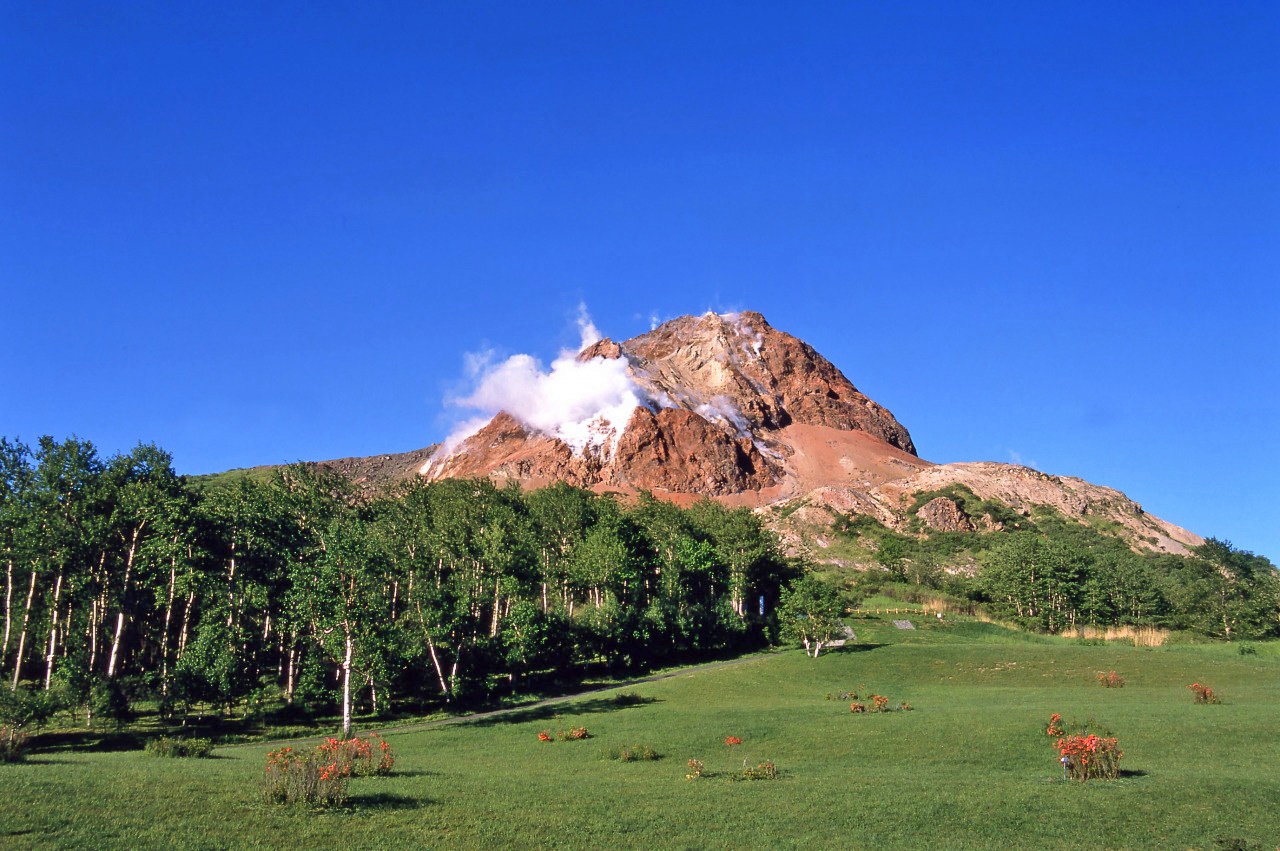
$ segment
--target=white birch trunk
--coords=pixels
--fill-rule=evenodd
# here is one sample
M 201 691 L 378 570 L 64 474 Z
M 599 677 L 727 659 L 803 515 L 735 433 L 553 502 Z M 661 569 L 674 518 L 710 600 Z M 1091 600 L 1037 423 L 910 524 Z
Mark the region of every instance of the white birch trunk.
M 37 573 L 33 570 L 31 574 L 29 591 L 25 606 L 22 627 L 20 632 L 11 690 L 16 690 L 19 681 L 25 648 L 25 643 L 31 610 L 37 578 Z
M 353 653 L 353 641 L 349 629 L 345 632 L 345 654 L 342 669 L 343 679 L 342 683 L 343 693 L 342 716 L 342 740 L 351 739 L 352 717 L 351 694 L 351 672 Z
M 121 592 L 121 603 L 117 618 L 107 670 L 106 677 L 110 679 L 114 678 L 119 658 L 119 651 L 125 618 L 125 606 L 127 598 L 132 567 L 137 549 L 137 545 L 142 529 L 140 524 L 133 532 L 126 559 L 126 567 Z
M 7 563 L 6 580 L 5 613 L 3 644 L 0 650 L 0 667 L 2 667 L 7 654 L 10 640 L 12 613 L 11 609 L 13 585 L 13 563 L 11 559 Z
M 63 573 L 60 568 L 55 585 L 55 592 L 50 611 L 50 622 L 49 639 L 46 657 L 46 675 L 44 681 L 44 688 L 46 692 L 50 687 L 57 645 L 58 607 L 63 580 Z

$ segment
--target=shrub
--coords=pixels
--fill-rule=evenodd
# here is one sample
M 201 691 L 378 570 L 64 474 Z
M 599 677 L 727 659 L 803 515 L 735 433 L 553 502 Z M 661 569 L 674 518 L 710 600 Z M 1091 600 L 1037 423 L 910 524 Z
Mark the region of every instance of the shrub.
M 1097 674 L 1096 678 L 1102 687 L 1111 688 L 1121 688 L 1125 686 L 1126 682 L 1125 678 L 1113 670 L 1107 673 L 1101 673 Z
M 732 736 L 725 737 L 724 744 L 730 747 L 742 744 L 742 739 L 736 736 Z
M 863 704 L 859 702 L 854 702 L 850 704 L 850 711 L 855 714 L 867 712 L 867 707 Z
M 889 711 L 888 707 L 889 701 L 887 697 L 876 694 L 872 694 L 871 697 L 874 712 L 884 712 Z
M 356 737 L 349 740 L 328 739 L 312 751 L 303 753 L 287 747 L 268 753 L 263 790 L 264 798 L 271 803 L 302 803 L 323 806 L 341 806 L 347 799 L 348 781 L 353 776 L 389 775 L 395 761 L 394 753 L 385 740 L 375 734 L 364 738 Z
M 1119 764 L 1123 754 L 1115 737 L 1103 737 L 1093 734 L 1088 735 L 1070 735 L 1058 739 L 1056 745 L 1061 755 L 1061 761 L 1064 767 L 1064 776 L 1083 782 L 1089 779 L 1114 779 L 1119 776 Z
M 364 777 L 390 774 L 395 761 L 394 753 L 387 742 L 375 733 L 363 738 L 357 737 L 347 740 L 340 740 L 329 738 L 316 749 L 323 758 L 339 766 L 340 770 L 348 776 L 352 775 Z
M 637 744 L 622 747 L 616 750 L 608 751 L 604 754 L 607 758 L 624 762 L 643 761 L 655 761 L 661 759 L 661 755 L 656 750 L 646 745 Z
M 621 692 L 611 697 L 611 702 L 616 706 L 623 707 L 641 705 L 651 702 L 648 699 L 635 692 Z
M 1093 732 L 1094 723 L 1073 724 L 1073 732 L 1069 733 L 1063 728 L 1061 715 L 1054 712 L 1044 732 L 1053 742 L 1064 770 L 1064 778 L 1084 782 L 1090 779 L 1116 779 L 1119 775 L 1119 764 L 1123 754 L 1118 745 L 1118 740 L 1107 731 Z
M 1255 646 L 1251 644 L 1241 644 L 1238 648 L 1238 652 L 1240 656 L 1256 655 L 1257 651 Z
M 557 740 L 562 741 L 584 740 L 592 737 L 585 726 L 580 726 L 564 731 L 557 732 Z
M 1196 704 L 1221 704 L 1220 695 L 1208 686 L 1195 682 L 1187 687 L 1193 692 L 1193 702 Z
M 185 738 L 161 736 L 147 742 L 145 748 L 147 754 L 158 757 L 181 758 L 206 758 L 212 756 L 213 742 L 208 738 Z
M 553 737 L 550 731 L 544 731 L 540 731 L 537 735 L 538 740 L 542 742 L 549 742 L 553 741 Z
M 734 775 L 733 779 L 738 780 L 775 780 L 779 778 L 780 774 L 775 764 L 770 760 L 766 760 L 753 767 L 744 765 L 744 767 L 740 774 Z
M 0 762 L 18 762 L 24 760 L 27 752 L 28 736 L 17 726 L 9 724 L 0 725 Z
M 349 775 L 342 772 L 337 764 L 326 760 L 318 749 L 304 753 L 297 752 L 290 746 L 268 753 L 263 789 L 264 798 L 268 803 L 291 804 L 307 804 L 321 806 L 339 806 L 347 802 Z
M 686 780 L 691 780 L 703 777 L 705 773 L 705 768 L 704 763 L 700 760 L 692 758 L 688 760 L 687 765 L 689 771 L 686 775 Z

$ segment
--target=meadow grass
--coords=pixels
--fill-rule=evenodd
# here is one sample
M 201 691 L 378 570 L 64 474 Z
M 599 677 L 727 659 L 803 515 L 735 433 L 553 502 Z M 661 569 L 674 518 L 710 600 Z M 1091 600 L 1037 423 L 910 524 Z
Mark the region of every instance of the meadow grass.
M 354 847 L 693 847 L 1168 848 L 1275 847 L 1280 838 L 1280 780 L 1273 763 L 1280 750 L 1280 660 L 1267 644 L 1249 656 L 1225 645 L 1106 646 L 1011 632 L 975 621 L 919 622 L 917 631 L 896 630 L 888 618 L 855 619 L 859 642 L 813 660 L 796 650 L 754 657 L 737 664 L 619 689 L 642 698 L 614 702 L 608 693 L 461 724 L 385 734 L 399 756 L 393 777 L 352 780 L 350 807 L 328 812 L 270 806 L 259 800 L 266 745 L 219 748 L 212 760 L 155 760 L 139 752 L 38 752 L 26 764 L 0 765 L 0 847 L 301 847 L 321 844 Z M 1120 781 L 1066 784 L 1043 728 L 1054 711 L 1069 720 L 1094 718 L 1115 732 L 1125 753 Z M 912 703 L 915 711 L 853 716 L 846 701 L 826 698 L 849 690 Z M 733 773 L 767 759 L 783 771 L 779 780 L 732 782 Z M 657 750 L 662 760 L 623 762 L 602 757 L 637 742 Z M 1194 706 L 1187 684 L 1208 683 L 1224 696 L 1222 706 Z M 543 743 L 537 732 L 587 726 L 591 740 Z M 1113 669 L 1127 678 L 1125 688 L 1101 689 L 1095 675 Z M 688 759 L 702 759 L 709 776 L 686 781 Z M 730 734 L 744 741 L 730 749 L 723 741 Z

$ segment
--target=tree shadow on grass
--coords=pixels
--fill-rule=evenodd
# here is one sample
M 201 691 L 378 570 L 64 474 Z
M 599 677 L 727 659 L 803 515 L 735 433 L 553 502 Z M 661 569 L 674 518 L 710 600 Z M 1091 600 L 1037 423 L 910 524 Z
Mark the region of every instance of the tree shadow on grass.
M 440 777 L 444 776 L 444 772 L 425 770 L 407 770 L 403 771 L 396 769 L 391 774 L 396 777 Z
M 831 648 L 823 648 L 823 654 L 858 653 L 872 651 L 889 645 L 881 643 L 860 643 L 858 644 L 847 644 L 842 646 Z
M 384 792 L 370 794 L 352 795 L 348 801 L 348 805 L 351 809 L 360 810 L 414 810 L 433 804 L 432 800 L 423 797 L 402 795 Z
M 95 752 L 132 751 L 142 750 L 148 737 L 135 733 L 86 730 L 45 733 L 38 734 L 36 745 L 41 752 Z
M 72 764 L 72 760 L 53 759 L 36 756 L 29 756 L 10 764 L 23 765 L 59 765 Z
M 613 712 L 660 702 L 657 698 L 630 696 L 620 700 L 620 695 L 609 698 L 599 698 L 582 701 L 560 701 L 526 709 L 505 711 L 498 715 L 488 716 L 461 722 L 469 725 L 486 727 L 502 724 L 518 724 L 548 720 L 564 715 L 576 716 L 580 715 Z

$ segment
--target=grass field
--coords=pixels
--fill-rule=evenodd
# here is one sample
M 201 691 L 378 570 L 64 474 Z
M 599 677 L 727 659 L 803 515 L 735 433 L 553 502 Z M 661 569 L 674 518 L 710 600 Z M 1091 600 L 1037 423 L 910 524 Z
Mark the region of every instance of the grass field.
M 266 746 L 223 747 L 209 760 L 165 760 L 137 752 L 38 752 L 23 764 L 0 765 L 0 847 L 583 847 L 1276 848 L 1280 841 L 1280 656 L 1271 644 L 1248 656 L 1224 645 L 1176 645 L 1152 649 L 1078 644 L 961 620 L 901 632 L 886 617 L 855 620 L 859 642 L 812 661 L 797 651 L 760 655 L 731 665 L 619 689 L 644 699 L 622 706 L 606 694 L 468 723 L 386 734 L 399 756 L 394 776 L 353 780 L 351 806 L 326 813 L 268 806 L 258 796 Z M 1066 784 L 1043 729 L 1053 711 L 1068 720 L 1093 718 L 1114 730 L 1125 753 L 1120 781 Z M 846 702 L 826 696 L 853 690 L 911 702 L 915 711 L 852 716 Z M 783 773 L 779 780 L 732 782 L 743 761 L 773 760 Z M 649 745 L 665 758 L 626 763 L 602 758 L 603 751 L 631 744 Z M 537 732 L 586 725 L 594 738 L 577 742 L 539 743 Z M 1223 705 L 1194 706 L 1187 684 L 1199 680 L 1222 693 Z M 1128 680 L 1123 689 L 1101 689 L 1094 676 L 1114 668 Z M 702 759 L 710 776 L 686 781 L 688 759 Z M 730 734 L 744 741 L 731 749 L 722 742 Z

